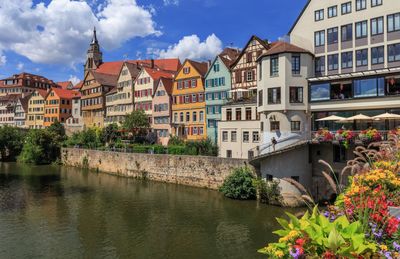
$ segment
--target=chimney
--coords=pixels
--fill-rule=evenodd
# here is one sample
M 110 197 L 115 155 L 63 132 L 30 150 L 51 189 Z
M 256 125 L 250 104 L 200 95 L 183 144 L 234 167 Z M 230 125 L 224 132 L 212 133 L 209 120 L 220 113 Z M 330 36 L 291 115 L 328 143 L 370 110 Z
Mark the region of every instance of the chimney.
M 151 62 L 151 67 L 153 70 L 154 66 L 154 59 L 152 57 Z

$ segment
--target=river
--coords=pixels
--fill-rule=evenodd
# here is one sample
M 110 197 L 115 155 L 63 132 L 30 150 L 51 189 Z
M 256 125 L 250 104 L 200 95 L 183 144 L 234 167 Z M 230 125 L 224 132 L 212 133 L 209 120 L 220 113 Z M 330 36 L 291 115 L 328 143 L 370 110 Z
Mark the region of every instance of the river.
M 54 166 L 30 166 L 11 163 L 0 163 L 0 258 L 191 258 L 264 258 L 255 251 L 276 238 L 271 232 L 278 228 L 275 218 L 284 215 L 283 208 L 268 206 L 252 201 L 236 201 L 225 198 L 218 192 L 203 189 L 118 177 L 74 168 Z

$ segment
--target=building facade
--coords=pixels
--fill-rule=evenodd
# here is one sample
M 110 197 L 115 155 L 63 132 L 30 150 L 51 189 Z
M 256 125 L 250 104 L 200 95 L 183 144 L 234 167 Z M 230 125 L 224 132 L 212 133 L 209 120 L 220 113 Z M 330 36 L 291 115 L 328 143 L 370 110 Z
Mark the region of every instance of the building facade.
M 27 118 L 28 110 L 28 103 L 30 99 L 31 96 L 29 95 L 25 95 L 27 96 L 21 97 L 19 98 L 16 104 L 15 109 L 15 118 L 14 116 L 15 126 L 18 127 L 23 128 L 27 128 L 26 122 Z
M 77 93 L 71 90 L 66 90 L 59 88 L 52 88 L 49 92 L 46 97 L 44 109 L 45 110 L 44 119 L 44 127 L 48 127 L 57 121 L 61 123 L 65 123 L 67 119 L 71 116 L 72 112 L 72 99 Z
M 258 64 L 259 77 L 257 78 L 258 82 L 258 110 L 261 114 L 260 118 L 262 131 L 262 144 L 259 151 L 262 153 L 274 151 L 302 140 L 308 139 L 310 134 L 308 107 L 308 78 L 313 76 L 313 56 L 309 51 L 283 41 L 279 41 L 272 44 L 272 47 L 264 54 L 259 57 Z M 273 151 L 272 144 L 273 138 L 277 143 Z
M 237 101 L 229 103 L 222 107 L 222 118 L 218 125 L 218 136 L 219 156 L 221 157 L 247 159 L 251 159 L 256 155 L 255 150 L 260 143 L 261 131 L 256 102 L 251 100 L 247 100 L 245 101 Z
M 231 77 L 230 68 L 231 64 L 235 61 L 239 54 L 239 50 L 228 48 L 226 48 L 223 52 L 216 57 L 212 63 L 205 77 L 205 92 L 207 124 L 207 136 L 213 143 L 217 143 L 218 123 L 221 119 L 222 106 L 228 102 L 229 91 L 231 90 Z
M 270 44 L 267 40 L 263 40 L 256 36 L 252 36 L 246 45 L 241 52 L 239 56 L 236 60 L 231 66 L 232 81 L 232 85 L 231 96 L 233 99 L 250 98 L 257 95 L 257 77 L 258 73 L 257 68 L 257 64 L 256 60 L 270 48 Z
M 65 129 L 67 134 L 70 134 L 81 131 L 84 129 L 84 125 L 82 117 L 81 104 L 81 97 L 80 93 L 77 93 L 72 99 L 72 111 L 71 116 L 68 117 L 65 123 Z
M 157 134 L 159 143 L 165 146 L 168 145 L 171 133 L 172 126 L 171 125 L 171 115 L 172 97 L 173 79 L 161 77 L 158 81 L 153 97 L 152 127 L 155 133 Z
M 19 98 L 21 98 L 21 94 L 8 94 L 10 95 L 0 97 L 0 126 L 6 126 L 4 125 L 10 126 L 14 126 L 15 124 L 15 108 Z
M 48 92 L 45 90 L 35 90 L 32 94 L 29 99 L 28 106 L 27 120 L 26 123 L 27 127 L 31 129 L 40 129 L 44 127 L 44 119 L 45 109 L 44 111 L 45 104 L 45 100 Z
M 180 69 L 175 78 L 172 92 L 173 100 L 172 110 L 173 120 L 173 135 L 186 140 L 199 140 L 206 139 L 206 118 L 205 111 L 204 88 L 204 77 L 208 69 L 208 63 L 201 63 L 190 60 L 186 60 L 183 64 L 182 68 Z
M 26 95 L 31 93 L 37 89 L 42 89 L 46 90 L 52 87 L 58 87 L 53 81 L 41 76 L 27 73 L 23 73 L 17 74 L 5 79 L 0 80 L 0 96 L 5 96 L 11 94 L 19 94 Z

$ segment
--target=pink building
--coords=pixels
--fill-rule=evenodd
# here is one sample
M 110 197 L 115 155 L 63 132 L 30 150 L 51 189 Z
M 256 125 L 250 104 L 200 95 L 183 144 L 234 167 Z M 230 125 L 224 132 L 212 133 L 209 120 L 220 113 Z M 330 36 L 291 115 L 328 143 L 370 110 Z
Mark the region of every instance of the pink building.
M 162 77 L 157 82 L 153 97 L 152 127 L 157 134 L 159 143 L 165 146 L 169 144 L 168 143 L 170 138 L 171 130 L 171 113 L 172 95 L 173 79 Z

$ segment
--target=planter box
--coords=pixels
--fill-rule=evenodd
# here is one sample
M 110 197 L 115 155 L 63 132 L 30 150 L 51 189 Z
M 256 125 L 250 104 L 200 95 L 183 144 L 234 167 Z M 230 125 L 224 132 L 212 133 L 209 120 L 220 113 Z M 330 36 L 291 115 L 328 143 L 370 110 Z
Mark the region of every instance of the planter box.
M 364 145 L 363 141 L 359 140 L 355 140 L 354 144 L 357 146 L 361 146 Z
M 389 207 L 389 211 L 390 215 L 394 216 L 395 217 L 400 218 L 400 207 Z

